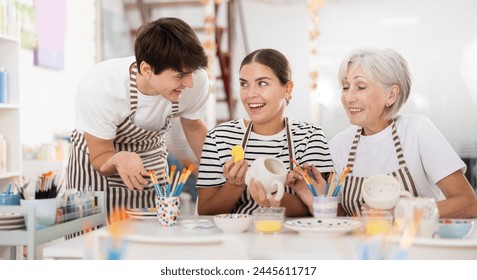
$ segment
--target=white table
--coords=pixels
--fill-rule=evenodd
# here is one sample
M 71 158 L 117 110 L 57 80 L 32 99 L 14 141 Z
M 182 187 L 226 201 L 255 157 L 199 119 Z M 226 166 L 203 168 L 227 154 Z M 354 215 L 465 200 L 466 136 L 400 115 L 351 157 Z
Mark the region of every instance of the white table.
M 156 220 L 129 220 L 120 222 L 120 226 L 124 229 L 122 236 L 127 237 L 126 250 L 124 254 L 124 259 L 167 259 L 171 260 L 186 259 L 311 259 L 323 260 L 359 259 L 362 246 L 371 242 L 359 233 L 350 234 L 339 236 L 305 236 L 285 228 L 280 234 L 272 235 L 256 234 L 251 227 L 247 232 L 239 234 L 225 234 L 215 227 L 207 229 L 186 229 L 179 223 L 173 227 L 161 227 Z M 477 230 L 475 229 L 467 239 L 461 240 L 416 239 L 415 243 L 408 253 L 407 259 L 477 259 Z M 43 248 L 43 256 L 47 259 L 88 259 L 103 258 L 102 252 L 105 247 L 104 237 L 109 237 L 107 227 L 70 240 Z M 179 219 L 213 219 L 209 216 L 180 216 Z M 397 248 L 396 242 L 389 242 L 387 248 Z

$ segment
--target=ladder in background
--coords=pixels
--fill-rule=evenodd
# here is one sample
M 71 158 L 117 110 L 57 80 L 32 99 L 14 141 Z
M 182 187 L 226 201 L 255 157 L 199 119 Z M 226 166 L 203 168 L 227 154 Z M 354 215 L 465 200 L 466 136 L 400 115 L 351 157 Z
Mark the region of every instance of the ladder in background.
M 216 50 L 215 54 L 218 64 L 218 73 L 216 77 L 216 81 L 221 81 L 222 87 L 222 91 L 216 90 L 216 105 L 224 104 L 227 109 L 227 115 L 217 119 L 217 124 L 235 118 L 235 113 L 236 99 L 233 95 L 231 83 L 231 64 L 233 40 L 233 0 L 225 0 L 221 1 L 213 0 L 209 0 L 214 2 L 214 12 L 213 23 L 215 34 L 215 40 Z M 123 0 L 124 9 L 127 16 L 136 16 L 140 15 L 140 23 L 143 24 L 154 20 L 154 14 L 166 9 L 168 10 L 195 7 L 200 8 L 204 8 L 208 1 L 193 0 L 169 1 L 151 0 L 147 1 L 141 0 Z M 206 32 L 205 26 L 192 26 L 197 35 Z M 135 37 L 138 26 L 134 26 L 130 29 L 131 39 Z M 223 10 L 225 15 L 220 15 L 224 17 L 224 23 L 220 25 L 217 19 L 219 15 Z M 197 11 L 203 13 L 203 9 L 197 9 Z M 169 14 L 166 16 L 174 16 L 174 14 Z

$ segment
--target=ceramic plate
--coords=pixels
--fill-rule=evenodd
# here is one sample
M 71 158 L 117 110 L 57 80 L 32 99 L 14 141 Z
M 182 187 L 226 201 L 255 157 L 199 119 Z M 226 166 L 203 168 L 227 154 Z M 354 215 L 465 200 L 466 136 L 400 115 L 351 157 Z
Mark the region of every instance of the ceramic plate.
M 154 216 L 154 218 L 157 214 L 156 213 L 156 208 L 137 208 L 133 209 L 126 209 L 126 211 L 125 212 L 131 216 Z
M 25 225 L 23 224 L 18 224 L 14 225 L 0 225 L 0 230 L 10 230 L 21 229 L 25 228 Z
M 130 215 L 128 216 L 132 219 L 141 220 L 156 220 L 158 219 L 157 216 L 148 216 L 134 215 Z
M 200 219 L 194 220 L 195 219 L 192 219 L 188 220 L 181 220 L 180 223 L 186 228 L 190 229 L 199 228 L 203 228 L 205 229 L 210 228 L 214 226 L 214 224 L 212 221 L 204 219 Z
M 17 219 L 23 217 L 23 214 L 21 213 L 5 212 L 0 212 L 0 220 L 4 220 Z
M 338 235 L 342 235 L 353 230 L 357 228 L 361 225 L 361 222 L 355 220 L 345 219 L 328 219 L 308 218 L 303 219 L 296 219 L 287 221 L 284 225 L 285 227 L 298 232 L 303 235 L 321 236 Z
M 0 220 L 0 225 L 11 225 L 24 224 L 24 218 L 22 217 L 20 218 L 13 219 L 7 220 Z

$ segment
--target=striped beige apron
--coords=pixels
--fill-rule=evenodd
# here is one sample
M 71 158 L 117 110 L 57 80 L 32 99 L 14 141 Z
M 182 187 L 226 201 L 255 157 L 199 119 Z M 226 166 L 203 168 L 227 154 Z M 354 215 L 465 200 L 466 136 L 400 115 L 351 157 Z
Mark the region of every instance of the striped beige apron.
M 239 200 L 234 208 L 231 213 L 251 213 L 260 206 L 252 199 L 247 187 L 247 189 L 241 196 Z M 289 171 L 293 169 L 293 160 L 295 160 L 294 151 L 294 144 L 292 136 L 290 126 L 289 128 L 288 118 L 285 118 L 284 123 L 285 123 L 286 133 L 290 162 Z M 242 139 L 242 142 L 241 146 L 246 154 L 246 149 L 249 137 L 253 126 L 253 122 L 250 122 Z M 289 186 L 285 186 L 285 192 L 295 194 Z M 276 156 L 277 159 L 280 154 Z
M 342 197 L 342 205 L 345 211 L 348 216 L 361 216 L 361 208 L 364 203 L 362 195 L 362 186 L 366 177 L 360 177 L 352 176 L 358 143 L 362 132 L 362 126 L 357 131 L 353 141 L 347 164 L 347 167 L 350 167 L 350 171 L 344 182 Z M 397 156 L 399 167 L 397 170 L 389 174 L 397 179 L 402 185 L 405 190 L 410 192 L 412 196 L 419 196 L 411 175 L 407 167 L 404 157 L 401 145 L 394 121 L 392 122 L 392 136 Z
M 93 169 L 90 161 L 88 148 L 83 134 L 74 129 L 72 136 L 72 144 L 68 166 L 68 188 L 83 190 L 90 187 L 95 191 L 104 191 L 105 195 L 107 212 L 109 222 L 111 217 L 110 214 L 115 213 L 114 220 L 126 218 L 125 209 L 132 208 L 155 207 L 155 194 L 152 182 L 147 178 L 149 185 L 142 190 L 129 190 L 123 182 L 118 174 L 110 176 L 103 176 Z M 155 170 L 159 183 L 164 183 L 162 169 L 168 175 L 167 158 L 167 151 L 164 134 L 171 128 L 171 119 L 178 111 L 179 106 L 177 101 L 172 103 L 172 113 L 167 117 L 165 125 L 158 131 L 151 131 L 135 126 L 132 119 L 137 110 L 138 100 L 138 93 L 136 83 L 137 68 L 134 64 L 130 77 L 130 105 L 131 113 L 118 127 L 114 143 L 116 151 L 127 151 L 137 153 L 141 158 L 146 170 Z

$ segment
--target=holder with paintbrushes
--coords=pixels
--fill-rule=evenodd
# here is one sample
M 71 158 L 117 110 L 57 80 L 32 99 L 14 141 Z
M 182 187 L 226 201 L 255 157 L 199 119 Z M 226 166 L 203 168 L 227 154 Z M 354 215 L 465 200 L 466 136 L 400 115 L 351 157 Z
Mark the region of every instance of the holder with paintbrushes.
M 177 168 L 174 164 L 170 170 L 170 175 L 168 180 L 164 171 L 162 175 L 162 179 L 166 183 L 160 184 L 156 176 L 156 172 L 153 170 L 149 170 L 149 174 L 155 190 L 157 197 L 166 196 L 164 197 L 178 196 L 182 193 L 184 186 L 187 180 L 191 174 L 194 169 L 194 165 L 189 165 L 188 169 L 184 168 L 180 171 L 175 172 Z
M 65 179 L 65 172 L 59 172 L 55 173 L 51 171 L 41 174 L 38 178 L 35 185 L 35 199 L 42 199 L 57 198 L 63 186 Z
M 180 195 L 182 192 L 186 181 L 194 169 L 194 165 L 190 165 L 187 169 L 183 168 L 182 171 L 176 171 L 177 167 L 173 165 L 170 171 L 169 180 L 163 171 L 162 178 L 165 183 L 161 184 L 158 181 L 154 170 L 150 170 L 149 172 L 156 194 L 156 211 L 159 222 L 163 226 L 172 226 L 176 224 L 179 213 L 180 201 Z

